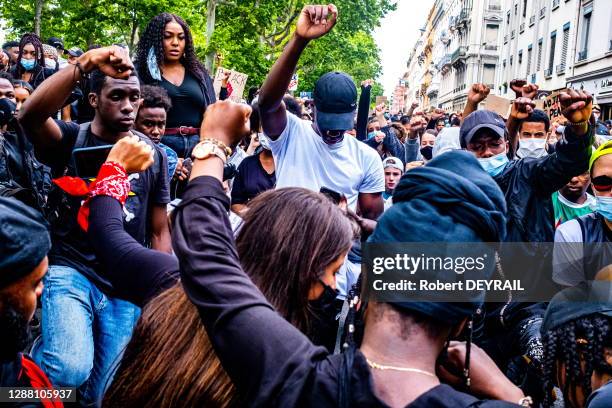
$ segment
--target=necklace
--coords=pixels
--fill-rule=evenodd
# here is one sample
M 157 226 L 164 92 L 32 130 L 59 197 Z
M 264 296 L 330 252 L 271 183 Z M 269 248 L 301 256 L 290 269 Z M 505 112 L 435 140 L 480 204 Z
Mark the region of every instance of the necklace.
M 411 372 L 425 375 L 437 378 L 435 374 L 427 371 L 414 368 L 403 367 L 399 367 L 383 365 L 374 362 L 366 358 L 367 363 L 371 368 L 381 370 L 391 370 L 403 372 Z

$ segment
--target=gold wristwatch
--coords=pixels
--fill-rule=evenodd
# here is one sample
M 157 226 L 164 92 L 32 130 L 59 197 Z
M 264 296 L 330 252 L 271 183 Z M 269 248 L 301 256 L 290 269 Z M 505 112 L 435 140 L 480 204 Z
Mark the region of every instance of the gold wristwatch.
M 208 158 L 212 156 L 217 156 L 222 160 L 224 164 L 227 162 L 227 158 L 226 151 L 218 145 L 209 141 L 202 141 L 195 146 L 193 150 L 192 155 L 194 159 L 203 160 Z

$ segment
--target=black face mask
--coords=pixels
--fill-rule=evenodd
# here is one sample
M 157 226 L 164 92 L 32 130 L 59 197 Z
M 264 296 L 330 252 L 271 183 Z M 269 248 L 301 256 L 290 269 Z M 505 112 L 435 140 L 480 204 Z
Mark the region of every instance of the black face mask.
M 420 149 L 421 156 L 422 155 L 425 159 L 430 160 L 432 159 L 433 151 L 433 146 L 426 146 Z
M 336 299 L 338 295 L 338 291 L 333 289 L 322 281 L 320 280 L 324 290 L 320 297 L 314 300 L 310 300 L 309 304 L 311 311 L 314 316 L 312 320 L 310 337 L 313 342 L 318 345 L 325 345 L 328 339 L 333 337 L 334 340 L 337 330 L 337 323 L 336 318 L 339 312 L 336 306 Z
M 5 304 L 4 309 L 0 314 L 0 325 L 3 334 L 0 337 L 0 361 L 5 362 L 14 360 L 19 352 L 23 352 L 29 343 L 31 335 L 29 323 L 25 318 L 10 305 Z

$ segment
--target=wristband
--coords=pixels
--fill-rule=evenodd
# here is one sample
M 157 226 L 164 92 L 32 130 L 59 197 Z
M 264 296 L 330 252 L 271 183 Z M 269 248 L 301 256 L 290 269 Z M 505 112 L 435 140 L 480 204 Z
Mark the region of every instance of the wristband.
M 530 396 L 526 396 L 526 397 L 520 399 L 517 404 L 520 406 L 525 407 L 530 407 L 533 405 L 533 401 L 531 397 Z
M 568 125 L 571 126 L 582 126 L 586 125 L 588 128 L 589 122 L 590 121 L 586 120 L 584 121 L 575 123 L 571 122 L 568 121 Z
M 229 158 L 230 157 L 232 153 L 232 149 L 225 145 L 224 143 L 217 139 L 211 138 L 204 138 L 199 142 L 206 142 L 211 143 L 216 145 L 225 151 L 227 158 Z

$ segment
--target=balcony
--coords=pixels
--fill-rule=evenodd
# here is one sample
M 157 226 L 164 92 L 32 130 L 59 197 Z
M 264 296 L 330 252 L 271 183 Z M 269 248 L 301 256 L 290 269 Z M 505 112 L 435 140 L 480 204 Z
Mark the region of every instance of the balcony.
M 551 78 L 552 76 L 552 68 L 549 68 L 544 70 L 544 75 L 546 79 Z
M 498 47 L 497 45 L 491 44 L 485 44 L 484 49 L 488 51 L 497 51 Z
M 559 7 L 560 3 L 560 0 L 553 0 L 552 5 L 552 10 L 554 10 Z
M 508 35 L 504 35 L 503 41 L 505 45 L 508 41 Z
M 520 25 L 519 32 L 522 33 L 525 31 L 525 23 L 521 23 Z
M 438 70 L 443 70 L 446 68 L 450 66 L 451 59 L 451 55 L 449 54 L 445 54 L 440 60 L 437 64 L 436 67 Z
M 578 53 L 578 61 L 583 61 L 587 59 L 588 53 L 587 55 L 587 50 L 583 50 Z
M 565 74 L 566 67 L 565 64 L 560 64 L 556 66 L 556 71 L 557 75 L 561 75 Z
M 460 13 L 459 15 L 459 19 L 458 19 L 460 23 L 467 23 L 469 20 L 469 13 L 467 9 L 463 9 Z
M 451 58 L 451 64 L 454 65 L 458 64 L 463 63 L 467 55 L 467 47 L 465 46 L 460 46 L 452 53 Z
M 530 27 L 534 25 L 536 20 L 536 16 L 534 15 L 533 15 L 530 17 L 529 24 Z
M 512 30 L 511 33 L 511 39 L 514 39 L 515 38 L 515 34 L 516 30 Z
M 455 88 L 454 88 L 453 92 L 456 93 L 458 93 L 466 89 L 466 84 L 463 84 L 459 86 Z
M 499 4 L 489 4 L 488 6 L 488 10 L 493 11 L 501 11 L 501 5 Z
M 546 7 L 543 7 L 540 11 L 539 15 L 540 19 L 543 19 L 546 15 Z

